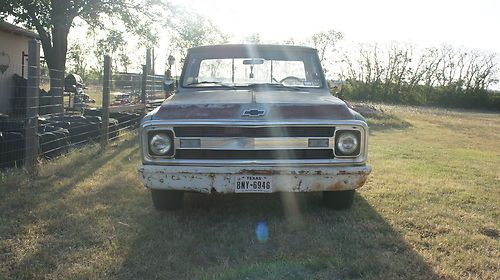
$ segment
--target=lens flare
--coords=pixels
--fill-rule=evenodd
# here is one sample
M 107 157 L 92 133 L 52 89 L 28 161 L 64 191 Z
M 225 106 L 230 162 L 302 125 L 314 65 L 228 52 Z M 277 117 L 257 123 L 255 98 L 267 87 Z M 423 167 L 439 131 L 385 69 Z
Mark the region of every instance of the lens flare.
M 257 221 L 256 231 L 255 229 L 257 240 L 259 240 L 261 242 L 266 242 L 269 238 L 269 232 L 267 224 L 265 221 L 259 221 L 258 223 Z

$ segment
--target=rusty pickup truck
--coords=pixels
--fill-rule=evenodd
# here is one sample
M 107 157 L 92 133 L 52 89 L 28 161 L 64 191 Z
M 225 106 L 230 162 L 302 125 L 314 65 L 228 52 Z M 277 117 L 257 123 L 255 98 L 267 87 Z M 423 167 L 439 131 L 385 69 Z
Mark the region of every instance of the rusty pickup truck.
M 286 45 L 264 45 L 242 44 L 230 45 L 202 46 L 189 49 L 175 93 L 143 119 L 139 133 L 142 163 L 138 169 L 141 181 L 150 189 L 154 206 L 159 210 L 172 210 L 181 208 L 185 192 L 220 193 L 322 192 L 324 203 L 333 209 L 345 209 L 351 207 L 355 190 L 364 184 L 372 168 L 367 164 L 368 128 L 364 118 L 341 100 L 330 94 L 316 50 L 312 48 Z

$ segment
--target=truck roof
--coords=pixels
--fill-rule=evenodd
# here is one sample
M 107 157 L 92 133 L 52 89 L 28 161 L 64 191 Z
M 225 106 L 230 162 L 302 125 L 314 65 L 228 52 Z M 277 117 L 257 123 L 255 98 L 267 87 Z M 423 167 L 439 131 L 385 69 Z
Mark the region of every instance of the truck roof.
M 293 51 L 312 51 L 316 52 L 316 49 L 310 47 L 302 46 L 288 45 L 266 44 L 224 44 L 220 45 L 210 45 L 194 47 L 187 50 L 192 53 L 195 52 L 216 52 L 220 51 L 223 52 L 232 51 L 236 51 L 244 49 L 257 49 L 262 52 L 269 51 L 282 51 L 285 49 Z

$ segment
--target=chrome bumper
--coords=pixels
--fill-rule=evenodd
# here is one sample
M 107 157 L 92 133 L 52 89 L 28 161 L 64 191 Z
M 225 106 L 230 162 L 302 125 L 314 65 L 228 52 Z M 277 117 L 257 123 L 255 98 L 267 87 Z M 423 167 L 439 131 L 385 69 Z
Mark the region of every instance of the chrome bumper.
M 361 187 L 366 182 L 367 178 L 371 171 L 371 166 L 367 165 L 359 166 L 320 166 L 316 167 L 254 166 L 227 166 L 223 167 L 201 166 L 174 166 L 142 165 L 137 169 L 140 175 L 140 179 L 147 187 L 152 189 L 175 190 L 190 191 L 204 193 L 235 193 L 235 185 L 234 178 L 239 175 L 255 175 L 268 176 L 272 179 L 273 192 L 298 192 L 331 191 L 352 190 Z

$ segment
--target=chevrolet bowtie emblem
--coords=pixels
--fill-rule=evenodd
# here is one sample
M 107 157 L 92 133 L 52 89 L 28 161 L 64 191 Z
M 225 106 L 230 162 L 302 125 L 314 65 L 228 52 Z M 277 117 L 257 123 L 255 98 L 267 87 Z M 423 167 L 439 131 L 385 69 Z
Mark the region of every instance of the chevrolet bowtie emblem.
M 253 109 L 249 109 L 251 110 L 245 110 L 242 114 L 243 117 L 261 117 L 265 115 L 265 110 Z

